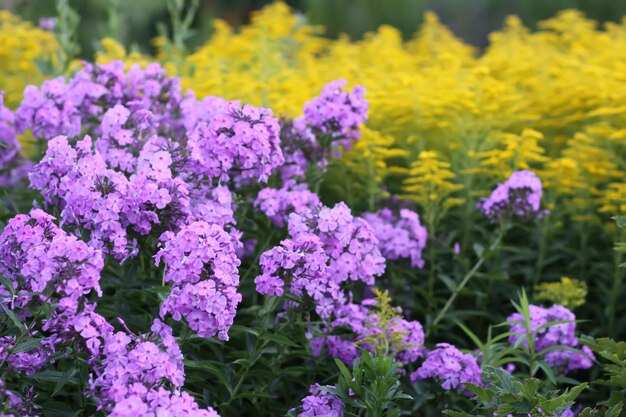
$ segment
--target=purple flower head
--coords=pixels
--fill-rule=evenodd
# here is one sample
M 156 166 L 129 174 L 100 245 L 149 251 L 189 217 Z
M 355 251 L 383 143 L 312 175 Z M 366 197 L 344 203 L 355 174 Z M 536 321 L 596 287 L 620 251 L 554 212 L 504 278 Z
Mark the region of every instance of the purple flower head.
M 144 69 L 134 64 L 127 72 L 124 62 L 116 61 L 107 64 L 94 64 L 84 63 L 84 67 L 67 82 L 61 77 L 44 82 L 40 88 L 28 86 L 24 93 L 24 98 L 16 112 L 16 127 L 20 133 L 30 128 L 35 138 L 45 140 L 61 135 L 73 138 L 84 132 L 100 135 L 101 129 L 106 129 L 111 117 L 104 114 L 118 105 L 125 106 L 135 117 L 135 121 L 149 114 L 151 124 L 159 132 L 179 136 L 183 131 L 183 123 L 181 119 L 181 103 L 183 99 L 178 78 L 168 77 L 164 69 L 155 63 L 151 63 Z M 105 126 L 99 126 L 102 119 Z
M 328 270 L 328 257 L 323 248 L 321 241 L 315 235 L 303 235 L 292 239 L 282 240 L 281 245 L 263 253 L 260 258 L 260 263 L 262 274 L 256 277 L 255 282 L 258 293 L 274 296 L 281 296 L 286 291 L 301 298 L 305 306 L 312 304 L 320 317 L 329 317 L 336 306 L 344 303 L 344 295 L 336 281 L 332 280 Z
M 228 329 L 232 326 L 238 304 L 241 300 L 241 295 L 237 291 L 239 283 L 238 268 L 240 262 L 236 255 L 232 238 L 220 225 L 210 225 L 205 222 L 195 222 L 183 228 L 175 235 L 171 232 L 166 232 L 161 239 L 163 245 L 155 257 L 157 264 L 163 262 L 165 266 L 164 281 L 173 283 L 173 288 L 161 307 L 161 317 L 170 314 L 176 320 L 186 319 L 191 329 L 195 331 L 202 337 L 211 337 L 216 335 L 223 340 L 228 340 Z
M 213 409 L 209 407 L 205 409 L 200 408 L 194 398 L 186 392 L 177 393 L 161 388 L 142 389 L 139 387 L 115 405 L 108 417 L 153 417 L 157 416 L 180 417 L 219 417 L 219 414 Z
M 359 126 L 366 121 L 368 113 L 368 103 L 363 97 L 365 90 L 362 86 L 355 86 L 350 93 L 341 89 L 347 84 L 347 80 L 338 80 L 328 83 L 322 90 L 320 95 L 304 105 L 304 118 L 310 127 L 324 136 L 342 140 L 344 145 L 348 146 L 351 140 L 357 140 L 360 136 Z
M 72 235 L 68 235 L 53 222 L 54 218 L 38 209 L 33 209 L 30 214 L 20 214 L 11 219 L 0 235 L 0 274 L 12 281 L 13 287 L 19 292 L 32 292 L 41 293 L 50 288 L 59 297 L 58 308 L 62 310 L 76 311 L 80 300 L 92 291 L 101 296 L 99 283 L 100 273 L 104 263 L 101 252 L 92 248 Z M 27 297 L 23 300 L 28 301 L 31 297 Z
M 330 356 L 341 360 L 349 366 L 360 355 L 357 346 L 372 352 L 377 348 L 370 342 L 384 339 L 389 347 L 389 353 L 394 356 L 397 362 L 403 365 L 413 362 L 424 355 L 424 332 L 420 323 L 416 321 L 408 321 L 399 316 L 390 320 L 383 326 L 378 314 L 370 309 L 376 305 L 375 300 L 366 300 L 360 304 L 346 303 L 335 310 L 333 318 L 327 331 L 342 328 L 351 332 L 340 335 L 331 335 L 314 338 L 311 344 L 312 351 L 315 356 L 319 356 L 325 347 Z
M 412 382 L 431 378 L 435 378 L 441 385 L 443 389 L 448 390 L 459 388 L 463 388 L 463 383 L 471 383 L 477 385 L 481 385 L 481 370 L 475 357 L 469 353 L 465 354 L 460 351 L 455 347 L 446 343 L 438 343 L 436 348 L 428 353 L 426 359 L 422 364 L 410 377 Z
M 169 167 L 173 159 L 167 152 L 150 149 L 142 152 L 138 160 L 137 172 L 129 177 L 108 167 L 101 154 L 95 149 L 89 136 L 77 142 L 75 146 L 71 146 L 66 137 L 60 136 L 51 140 L 43 159 L 35 166 L 29 175 L 31 187 L 39 190 L 48 206 L 55 206 L 61 210 L 61 220 L 63 224 L 80 226 L 89 231 L 91 245 L 113 255 L 117 260 L 123 260 L 137 253 L 136 240 L 128 236 L 129 230 L 146 236 L 157 225 L 163 229 L 175 229 L 184 224 L 190 215 L 187 183 L 179 178 L 173 178 Z
M 290 213 L 288 228 L 290 238 L 282 241 L 280 245 L 262 254 L 260 260 L 262 274 L 255 279 L 258 291 L 263 294 L 279 296 L 288 291 L 306 301 L 311 300 L 315 306 L 316 312 L 323 318 L 330 317 L 336 309 L 345 303 L 345 295 L 340 285 L 347 281 L 360 281 L 369 285 L 373 284 L 374 278 L 384 272 L 385 262 L 376 245 L 377 241 L 369 225 L 361 219 L 353 218 L 349 208 L 342 202 L 331 208 L 319 205 L 301 214 Z
M 40 406 L 37 405 L 35 401 L 37 395 L 34 390 L 33 386 L 24 389 L 20 392 L 16 392 L 6 389 L 4 381 L 0 381 L 0 403 L 3 404 L 5 410 L 9 410 L 10 414 L 1 414 L 2 417 L 40 417 Z
M 538 352 L 551 347 L 558 346 L 573 348 L 581 348 L 575 334 L 576 326 L 574 313 L 562 306 L 556 305 L 546 308 L 540 306 L 530 305 L 530 328 L 532 332 L 537 331 L 535 338 L 535 348 Z M 565 374 L 578 369 L 586 369 L 591 367 L 595 358 L 592 352 L 588 347 L 584 346 L 581 353 L 569 350 L 551 350 L 545 354 L 545 360 L 550 366 L 558 369 L 561 373 Z M 510 331 L 514 333 L 508 337 L 511 344 L 520 343 L 527 347 L 526 333 L 523 316 L 519 313 L 515 313 L 506 318 L 510 324 Z M 546 326 L 549 322 L 566 321 L 568 322 Z
M 41 17 L 39 20 L 39 27 L 44 30 L 49 31 L 54 31 L 55 28 L 57 24 L 57 17 Z
M 152 324 L 150 333 L 142 335 L 133 335 L 124 331 L 116 332 L 112 331 L 98 335 L 103 340 L 101 353 L 94 361 L 93 372 L 90 378 L 89 387 L 90 395 L 102 408 L 109 408 L 135 393 L 139 386 L 143 390 L 150 387 L 165 384 L 174 388 L 180 388 L 184 381 L 184 371 L 182 354 L 170 327 L 156 319 Z
M 422 257 L 422 252 L 426 244 L 428 233 L 425 227 L 421 225 L 418 214 L 408 209 L 400 209 L 399 214 L 395 214 L 391 209 L 385 208 L 373 213 L 364 213 L 362 216 L 371 226 L 378 241 L 378 246 L 383 256 L 388 260 L 395 260 L 403 258 L 410 259 L 412 267 L 417 267 L 422 268 L 424 264 Z
M 514 217 L 518 217 L 528 221 L 535 219 L 543 215 L 543 211 L 540 210 L 540 206 L 542 194 L 542 186 L 541 181 L 534 172 L 525 170 L 514 172 L 503 184 L 499 184 L 488 198 L 484 198 L 478 203 L 477 207 L 494 223 L 500 223 L 508 221 Z
M 199 122 L 189 135 L 189 146 L 195 171 L 210 178 L 225 180 L 233 179 L 236 174 L 242 180 L 256 179 L 260 182 L 265 182 L 275 169 L 283 164 L 284 160 L 280 149 L 279 126 L 270 109 L 239 104 L 241 103 L 234 101 L 228 103 L 221 109 L 207 122 Z
M 382 275 L 385 268 L 385 261 L 377 246 L 378 242 L 370 225 L 363 220 L 352 216 L 350 208 L 342 202 L 333 207 L 319 206 L 303 214 L 293 213 L 289 216 L 288 228 L 290 236 L 307 235 L 313 235 L 318 237 L 322 243 L 325 251 L 330 256 L 329 273 L 338 284 L 348 280 L 355 281 L 361 281 L 368 285 L 372 285 L 376 276 Z
M 319 389 L 321 385 L 315 384 L 310 387 L 310 395 L 306 397 L 302 400 L 302 405 L 298 408 L 302 411 L 297 415 L 300 417 L 344 417 L 344 407 L 340 398 L 333 394 Z
M 282 151 L 286 162 L 279 169 L 281 180 L 286 181 L 296 179 L 304 178 L 309 167 L 315 165 L 320 168 L 324 168 L 328 165 L 327 157 L 317 142 L 315 135 L 311 129 L 307 126 L 304 117 L 293 119 L 280 119 L 280 134 Z
M 292 181 L 288 181 L 281 189 L 269 188 L 265 188 L 260 191 L 254 203 L 255 208 L 264 213 L 277 227 L 285 227 L 290 213 L 302 214 L 311 210 L 321 204 L 318 195 L 308 190 L 306 184 L 296 184 Z
M 32 167 L 32 162 L 22 155 L 22 148 L 17 138 L 17 134 L 14 123 L 15 118 L 13 112 L 4 105 L 3 92 L 0 91 L 0 187 L 10 187 L 20 182 L 26 177 L 27 173 Z

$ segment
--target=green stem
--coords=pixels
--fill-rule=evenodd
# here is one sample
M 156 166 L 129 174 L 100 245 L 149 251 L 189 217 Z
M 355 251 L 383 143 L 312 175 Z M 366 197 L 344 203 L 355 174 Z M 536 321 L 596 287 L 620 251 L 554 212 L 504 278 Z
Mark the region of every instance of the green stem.
M 473 276 L 474 276 L 490 254 L 497 248 L 501 241 L 504 234 L 503 228 L 500 228 L 494 241 L 487 250 L 482 253 L 476 263 L 472 268 L 463 278 L 460 283 L 455 289 L 442 309 L 436 317 L 431 326 L 434 326 L 440 322 L 452 305 L 455 300 Z
M 541 281 L 543 266 L 544 266 L 545 256 L 549 231 L 549 216 L 548 214 L 542 222 L 541 234 L 541 238 L 539 247 L 538 252 L 538 257 L 535 266 L 535 273 L 533 277 L 533 287 L 537 285 Z
M 614 269 L 612 286 L 610 295 L 609 306 L 609 311 L 608 326 L 607 333 L 610 335 L 615 336 L 614 331 L 615 320 L 617 313 L 617 305 L 619 297 L 621 291 L 623 276 L 623 270 L 619 266 L 622 262 L 623 254 L 620 252 L 616 252 L 614 258 L 615 262 Z
M 429 265 L 428 288 L 428 300 L 429 312 L 433 312 L 436 307 L 436 301 L 434 295 L 434 287 L 436 271 L 436 258 L 435 237 L 436 227 L 434 221 L 430 221 L 429 229 L 429 233 L 431 237 L 431 243 L 429 246 Z

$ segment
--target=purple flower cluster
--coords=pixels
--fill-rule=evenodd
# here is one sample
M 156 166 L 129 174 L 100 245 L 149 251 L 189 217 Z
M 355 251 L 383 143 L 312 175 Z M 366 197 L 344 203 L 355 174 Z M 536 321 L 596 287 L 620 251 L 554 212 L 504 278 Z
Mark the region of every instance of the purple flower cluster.
M 360 137 L 360 126 L 367 120 L 368 102 L 362 97 L 366 90 L 360 86 L 354 87 L 351 93 L 341 89 L 348 83 L 344 80 L 337 80 L 329 83 L 323 88 L 320 95 L 309 102 L 305 104 L 303 116 L 292 120 L 282 119 L 280 123 L 280 130 L 281 144 L 285 162 L 279 171 L 282 181 L 304 178 L 311 167 L 315 168 L 315 172 L 319 177 L 319 171 L 327 167 L 329 158 L 339 154 L 337 145 L 349 150 L 352 141 Z
M 293 213 L 289 215 L 288 230 L 291 237 L 303 236 L 318 237 L 322 243 L 325 251 L 329 257 L 329 272 L 335 281 L 340 283 L 346 281 L 360 281 L 373 286 L 375 277 L 381 275 L 385 268 L 385 262 L 377 246 L 377 240 L 369 224 L 363 220 L 352 216 L 350 208 L 342 201 L 333 207 L 319 206 L 303 214 Z
M 410 376 L 412 382 L 430 378 L 434 378 L 441 383 L 442 388 L 446 390 L 450 390 L 458 388 L 463 388 L 463 383 L 471 383 L 477 385 L 481 385 L 481 377 L 482 373 L 477 361 L 476 357 L 468 353 L 464 354 L 455 347 L 447 343 L 439 343 L 434 350 L 428 352 L 426 358 L 420 367 L 414 372 Z
M 170 313 L 175 320 L 180 320 L 184 317 L 192 330 L 196 331 L 200 337 L 211 337 L 216 335 L 223 340 L 228 340 L 228 330 L 232 325 L 241 296 L 237 291 L 239 283 L 238 267 L 240 262 L 236 255 L 232 237 L 219 225 L 202 222 L 195 222 L 182 228 L 177 234 L 166 232 L 161 238 L 163 245 L 155 257 L 157 264 L 163 262 L 165 266 L 164 281 L 172 283 L 173 287 L 170 293 L 161 306 L 161 317 Z
M 90 232 L 90 244 L 111 254 L 117 259 L 122 260 L 137 253 L 137 240 L 128 236 L 130 231 L 143 235 L 150 233 L 155 225 L 168 229 L 176 228 L 190 216 L 187 184 L 180 178 L 173 178 L 169 169 L 171 162 L 168 152 L 162 151 L 143 154 L 138 172 L 129 177 L 118 171 L 109 168 L 99 152 L 94 150 L 91 138 L 86 136 L 72 147 L 64 135 L 50 140 L 45 156 L 29 175 L 32 187 L 39 190 L 47 203 L 61 209 L 62 224 L 82 227 Z
M 95 359 L 95 366 L 89 383 L 91 396 L 101 408 L 109 409 L 129 396 L 142 392 L 147 393 L 149 387 L 164 385 L 172 387 L 176 389 L 181 387 L 184 381 L 183 357 L 170 328 L 156 319 L 152 325 L 150 334 L 137 336 L 128 333 L 124 331 L 114 332 L 109 332 L 99 335 L 102 339 L 102 354 Z
M 340 284 L 348 281 L 359 281 L 372 286 L 375 277 L 383 273 L 385 266 L 384 260 L 376 246 L 377 242 L 369 225 L 364 221 L 352 216 L 349 208 L 343 203 L 338 203 L 334 208 L 319 206 L 303 214 L 290 213 L 288 227 L 290 238 L 282 241 L 281 245 L 262 254 L 260 260 L 262 274 L 255 279 L 258 292 L 269 295 L 282 295 L 286 290 L 306 301 L 311 300 L 317 313 L 324 318 L 330 317 L 334 310 L 344 304 L 346 299 Z
M 515 217 L 519 217 L 525 220 L 532 220 L 541 216 L 543 212 L 540 208 L 542 193 L 542 185 L 541 181 L 534 172 L 525 170 L 515 172 L 503 183 L 498 185 L 488 198 L 484 198 L 478 203 L 477 207 L 494 223 L 500 223 L 508 221 Z
M 367 120 L 368 108 L 368 103 L 363 97 L 365 90 L 362 86 L 355 86 L 350 93 L 341 89 L 347 84 L 347 80 L 337 80 L 329 83 L 323 88 L 320 95 L 304 105 L 304 118 L 308 126 L 326 136 L 346 140 L 345 144 L 349 145 L 349 140 L 359 139 L 360 135 L 359 126 Z
M 20 394 L 7 389 L 4 381 L 0 379 L 0 404 L 4 404 L 5 409 L 11 410 L 9 414 L 0 414 L 0 417 L 40 417 L 39 408 L 34 401 L 36 396 L 33 385 L 25 389 Z
M 422 357 L 424 353 L 424 343 L 425 335 L 421 324 L 417 321 L 408 321 L 400 316 L 393 318 L 383 325 L 380 316 L 371 310 L 375 305 L 375 300 L 365 300 L 360 304 L 348 303 L 337 309 L 333 318 L 327 330 L 342 328 L 349 330 L 352 334 L 336 335 L 331 335 L 316 337 L 311 343 L 311 348 L 314 355 L 319 357 L 325 347 L 330 356 L 336 358 L 349 365 L 359 356 L 357 346 L 372 352 L 376 350 L 378 344 L 384 339 L 389 347 L 389 353 L 394 356 L 397 362 L 403 365 L 411 363 Z M 397 314 L 401 315 L 401 310 L 397 309 Z
M 280 147 L 279 128 L 278 121 L 272 117 L 272 111 L 265 108 L 257 108 L 234 101 L 224 103 L 208 122 L 199 121 L 195 127 L 189 134 L 189 145 L 191 157 L 196 171 L 205 175 L 209 178 L 216 178 L 223 181 L 230 179 L 235 172 L 244 180 L 256 179 L 261 182 L 266 182 L 273 170 L 282 165 L 284 160 Z
M 390 208 L 384 208 L 374 213 L 363 213 L 362 218 L 368 222 L 373 229 L 375 235 L 378 240 L 378 246 L 383 256 L 388 260 L 395 260 L 403 258 L 410 259 L 411 266 L 422 268 L 424 264 L 422 257 L 422 252 L 426 244 L 428 233 L 425 227 L 421 225 L 418 214 L 408 209 L 400 209 L 398 214 L 394 213 Z
M 343 403 L 340 398 L 333 394 L 319 389 L 321 385 L 315 384 L 310 387 L 310 395 L 304 398 L 300 407 L 301 411 L 298 415 L 300 417 L 344 417 L 344 408 Z
M 62 312 L 76 312 L 82 299 L 92 292 L 102 295 L 99 284 L 100 272 L 104 264 L 101 252 L 89 246 L 75 237 L 66 233 L 53 223 L 55 218 L 36 208 L 29 215 L 21 214 L 10 220 L 0 236 L 0 274 L 10 280 L 15 291 L 15 295 L 2 301 L 13 309 L 18 307 L 26 310 L 22 314 L 29 314 L 26 309 L 27 304 L 38 300 L 44 302 L 51 292 L 58 296 L 58 309 Z M 42 294 L 36 296 L 31 293 Z
M 8 187 L 14 185 L 23 179 L 33 164 L 23 156 L 21 146 L 17 139 L 17 133 L 14 123 L 15 117 L 12 111 L 4 106 L 4 94 L 0 91 L 0 187 Z
M 36 322 L 26 329 L 28 337 L 38 338 L 40 343 L 30 351 L 14 351 L 18 340 L 15 336 L 7 335 L 0 338 L 0 359 L 12 372 L 31 375 L 52 360 L 52 356 L 71 336 L 72 322 L 82 315 L 88 300 L 88 296 L 92 294 L 101 295 L 99 280 L 104 263 L 102 253 L 59 228 L 54 222 L 53 217 L 38 209 L 33 209 L 30 214 L 20 214 L 10 220 L 0 235 L 0 274 L 6 278 L 11 285 L 10 289 L 3 286 L 0 292 L 0 302 L 4 309 L 10 310 L 20 320 L 24 321 L 32 318 L 31 310 L 46 305 L 52 306 L 51 316 L 40 323 Z
M 575 335 L 576 326 L 574 313 L 562 306 L 556 305 L 546 308 L 540 306 L 530 305 L 530 330 L 537 333 L 534 340 L 536 352 L 540 352 L 549 348 L 561 346 L 569 350 L 551 350 L 543 354 L 547 364 L 565 374 L 580 369 L 586 369 L 591 367 L 595 358 L 592 351 L 586 346 L 581 346 Z M 520 343 L 527 347 L 526 332 L 523 316 L 519 313 L 515 313 L 506 318 L 510 325 L 510 331 L 514 333 L 508 337 L 511 344 Z M 568 321 L 564 323 L 549 325 L 550 322 Z M 567 348 L 582 349 L 580 353 Z
M 154 122 L 163 133 L 180 134 L 182 130 L 180 116 L 183 97 L 178 79 L 168 77 L 164 69 L 157 63 L 150 64 L 144 69 L 135 64 L 127 71 L 124 63 L 119 60 L 103 65 L 86 63 L 67 84 L 62 77 L 45 81 L 41 87 L 28 86 L 24 93 L 24 98 L 16 112 L 16 128 L 21 132 L 31 128 L 34 138 L 46 140 L 62 134 L 72 138 L 90 130 L 93 134 L 100 134 L 100 122 L 107 111 L 119 104 L 126 106 L 131 114 L 149 112 Z
M 327 161 L 323 151 L 320 146 L 315 135 L 311 129 L 307 126 L 304 117 L 293 119 L 280 119 L 280 132 L 281 146 L 285 161 L 279 170 L 281 179 L 284 181 L 295 179 L 304 178 L 310 165 L 314 165 L 320 168 L 325 168 L 327 165 Z
M 163 388 L 149 390 L 140 387 L 134 392 L 116 404 L 109 415 L 109 417 L 158 417 L 162 416 L 175 417 L 219 417 L 219 415 L 213 408 L 201 409 L 192 396 L 185 392 L 179 393 L 170 391 Z
M 254 203 L 255 208 L 266 215 L 276 226 L 281 227 L 285 226 L 291 213 L 303 214 L 314 209 L 321 204 L 318 195 L 308 190 L 306 184 L 297 184 L 291 180 L 286 182 L 282 188 L 278 189 L 268 187 L 261 190 L 258 194 L 257 198 Z

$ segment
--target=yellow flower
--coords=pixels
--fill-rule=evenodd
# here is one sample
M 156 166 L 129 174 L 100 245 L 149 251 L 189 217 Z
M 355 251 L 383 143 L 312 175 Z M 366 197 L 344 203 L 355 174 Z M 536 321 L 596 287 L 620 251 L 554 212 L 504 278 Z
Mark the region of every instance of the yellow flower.
M 46 75 L 39 66 L 38 62 L 52 59 L 59 47 L 55 36 L 51 33 L 38 28 L 5 10 L 0 10 L 0 90 L 6 91 L 5 100 L 5 105 L 14 108 L 19 104 L 25 87 L 30 84 L 38 85 L 46 79 Z
M 559 282 L 547 282 L 541 283 L 535 286 L 535 297 L 537 300 L 553 302 L 553 303 L 561 305 L 570 309 L 583 305 L 587 294 L 587 284 L 583 281 L 573 279 L 566 277 L 562 277 Z

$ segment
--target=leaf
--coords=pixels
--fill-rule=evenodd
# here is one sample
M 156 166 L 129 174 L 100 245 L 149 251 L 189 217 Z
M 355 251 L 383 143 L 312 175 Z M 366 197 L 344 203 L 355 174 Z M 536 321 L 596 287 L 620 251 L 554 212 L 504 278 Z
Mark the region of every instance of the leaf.
M 0 304 L 0 305 L 4 311 L 14 324 L 20 331 L 21 335 L 22 334 L 27 330 L 23 324 L 15 314 L 4 305 L 6 304 Z
M 477 243 L 472 244 L 472 248 L 476 255 L 480 258 L 484 252 L 485 250 L 484 246 L 481 245 Z
M 8 289 L 12 296 L 15 296 L 15 290 L 11 281 L 5 277 L 1 275 L 0 276 L 0 282 L 4 287 Z
M 55 385 L 54 392 L 50 395 L 53 397 L 60 392 L 63 387 L 68 383 L 71 382 L 74 376 L 79 371 L 75 368 L 69 368 L 57 382 Z
M 606 412 L 604 417 L 618 417 L 620 414 L 622 410 L 623 406 L 624 405 L 619 403 L 610 407 Z
M 297 347 L 301 346 L 294 342 L 290 339 L 285 336 L 277 334 L 265 333 L 263 333 L 261 337 L 262 340 L 269 340 L 274 342 L 280 345 L 287 346 L 295 348 L 299 348 Z
M 477 395 L 478 398 L 482 401 L 488 402 L 492 401 L 496 393 L 486 388 L 481 387 L 474 384 L 469 383 L 465 383 L 464 386 L 467 390 Z
M 13 353 L 29 352 L 30 351 L 41 344 L 41 339 L 35 338 L 26 338 L 21 342 L 13 349 Z

